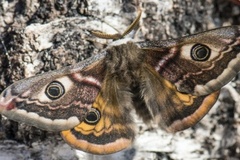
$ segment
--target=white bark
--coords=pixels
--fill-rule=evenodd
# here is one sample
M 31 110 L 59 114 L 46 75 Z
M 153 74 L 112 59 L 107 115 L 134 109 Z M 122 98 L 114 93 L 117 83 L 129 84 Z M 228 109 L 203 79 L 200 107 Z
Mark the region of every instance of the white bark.
M 240 7 L 226 0 L 190 1 L 192 0 L 139 0 L 139 2 L 132 0 L 113 1 L 111 0 L 88 0 L 75 1 L 69 9 L 67 1 L 60 7 L 55 0 L 50 0 L 42 4 L 37 1 L 32 1 L 26 0 L 25 4 L 18 0 L 10 1 L 1 0 L 0 3 L 0 64 L 1 80 L 0 86 L 1 90 L 17 80 L 47 71 L 57 69 L 61 67 L 75 63 L 99 52 L 107 46 L 111 41 L 97 39 L 89 34 L 88 30 L 98 30 L 113 34 L 117 29 L 122 33 L 137 15 L 137 7 L 141 8 L 143 12 L 140 24 L 138 29 L 127 36 L 137 40 L 159 40 L 179 37 L 214 28 L 228 25 L 239 24 L 240 20 Z M 22 124 L 18 125 L 3 119 L 2 124 L 0 147 L 0 158 L 37 159 L 37 158 L 48 159 L 82 159 L 132 159 L 136 160 L 143 159 L 229 159 L 236 159 L 240 157 L 240 143 L 239 115 L 240 115 L 239 104 L 239 79 L 235 79 L 234 83 L 229 84 L 224 90 L 217 103 L 206 117 L 198 124 L 194 127 L 174 135 L 168 134 L 159 129 L 153 129 L 146 126 L 140 122 L 138 123 L 139 131 L 134 144 L 132 148 L 112 155 L 104 156 L 97 156 L 80 152 L 76 156 L 74 151 L 62 141 L 58 134 L 47 133 Z M 15 141 L 3 140 L 8 138 L 21 142 L 25 142 L 26 145 Z M 62 10 L 56 9 L 62 7 Z M 234 89 L 237 88 L 238 92 Z

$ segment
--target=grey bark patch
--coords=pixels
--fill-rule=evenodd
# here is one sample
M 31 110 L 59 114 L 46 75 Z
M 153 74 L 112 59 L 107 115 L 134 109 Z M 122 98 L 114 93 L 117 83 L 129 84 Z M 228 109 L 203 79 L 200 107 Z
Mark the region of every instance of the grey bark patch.
M 115 1 L 107 1 L 104 3 L 100 0 L 65 1 L 62 5 L 57 1 L 51 0 L 47 2 L 29 1 L 30 0 L 23 1 L 13 0 L 13 1 L 0 1 L 0 74 L 0 87 L 1 91 L 15 81 L 30 76 L 58 68 L 75 63 L 101 51 L 107 45 L 109 41 L 101 40 L 97 39 L 89 34 L 88 29 L 97 29 L 101 31 L 109 31 L 114 34 L 116 28 L 122 32 L 132 22 L 136 15 L 136 11 L 135 6 L 139 4 L 133 0 Z M 239 107 L 231 94 L 224 94 L 224 97 L 217 104 L 221 106 L 213 108 L 207 116 L 197 125 L 193 128 L 173 135 L 167 134 L 158 129 L 151 129 L 138 121 L 139 134 L 132 149 L 108 156 L 96 156 L 85 154 L 79 159 L 105 159 L 186 159 L 209 159 L 213 158 L 218 159 L 236 159 L 240 157 L 239 152 L 240 147 L 239 136 Z M 137 31 L 128 35 L 138 40 L 158 40 L 178 37 L 226 25 L 240 24 L 240 7 L 226 0 L 191 1 L 187 0 L 164 0 L 160 1 L 150 0 L 144 0 L 138 5 L 143 8 L 143 14 L 141 22 Z M 54 134 L 46 133 L 42 131 L 38 131 L 33 127 L 22 127 L 22 124 L 18 125 L 4 119 L 1 125 L 0 160 L 3 156 L 6 159 L 61 159 L 61 157 L 71 159 L 77 159 L 70 147 L 68 148 L 61 139 L 58 133 Z M 45 34 L 42 32 L 37 32 L 37 28 L 43 27 L 44 25 L 48 26 L 49 34 Z M 237 86 L 238 90 L 235 94 L 239 96 L 239 75 L 232 84 Z M 27 28 L 34 25 L 40 25 L 30 33 L 26 33 Z M 97 21 L 87 26 L 82 24 L 90 21 Z M 45 37 L 38 39 L 42 35 L 48 35 L 54 34 L 50 37 Z M 4 141 L 10 138 L 16 141 Z M 83 18 L 82 22 L 75 19 Z

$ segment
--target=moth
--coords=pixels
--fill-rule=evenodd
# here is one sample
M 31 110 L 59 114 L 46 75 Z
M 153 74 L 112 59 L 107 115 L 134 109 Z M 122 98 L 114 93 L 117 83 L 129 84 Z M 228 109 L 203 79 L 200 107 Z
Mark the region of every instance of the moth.
M 74 148 L 95 154 L 108 154 L 116 152 L 126 148 L 132 144 L 135 136 L 135 124 L 131 113 L 134 112 L 147 123 L 156 123 L 163 129 L 169 132 L 174 132 L 183 130 L 194 125 L 202 119 L 208 112 L 217 100 L 219 94 L 219 90 L 235 76 L 240 70 L 240 26 L 231 26 L 212 30 L 176 39 L 160 41 L 138 42 L 130 42 L 109 47 L 104 51 L 96 55 L 77 64 L 29 78 L 21 80 L 13 84 L 1 93 L 0 98 L 0 113 L 10 119 L 40 128 L 49 131 L 60 132 L 64 140 Z

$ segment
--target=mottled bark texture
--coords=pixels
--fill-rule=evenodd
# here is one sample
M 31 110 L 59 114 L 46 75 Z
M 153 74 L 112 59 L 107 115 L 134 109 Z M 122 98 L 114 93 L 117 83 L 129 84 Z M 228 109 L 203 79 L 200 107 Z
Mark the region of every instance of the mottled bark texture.
M 159 40 L 179 37 L 222 26 L 240 24 L 240 8 L 237 4 L 227 0 L 203 0 L 199 1 L 185 0 L 123 0 L 119 1 L 107 0 L 73 0 L 69 1 L 59 0 L 34 1 L 26 0 L 0 0 L 0 91 L 1 91 L 15 81 L 51 70 L 54 70 L 80 61 L 101 51 L 110 41 L 98 39 L 90 34 L 89 30 L 98 30 L 110 33 L 121 32 L 133 21 L 136 16 L 138 6 L 142 9 L 143 13 L 141 21 L 137 30 L 127 36 L 139 40 Z M 236 159 L 240 157 L 240 140 L 239 117 L 240 111 L 239 100 L 240 84 L 239 77 L 236 77 L 231 84 L 224 88 L 217 104 L 201 122 L 192 128 L 174 135 L 170 135 L 158 129 L 148 127 L 139 122 L 139 134 L 133 147 L 128 150 L 109 156 L 95 156 L 78 152 L 78 156 L 76 154 L 74 150 L 64 143 L 58 133 L 50 133 L 28 126 L 7 120 L 3 116 L 0 127 L 0 159 L 8 158 L 17 159 L 77 159 L 77 157 L 81 159 L 174 159 L 209 159 L 213 158 L 220 159 Z

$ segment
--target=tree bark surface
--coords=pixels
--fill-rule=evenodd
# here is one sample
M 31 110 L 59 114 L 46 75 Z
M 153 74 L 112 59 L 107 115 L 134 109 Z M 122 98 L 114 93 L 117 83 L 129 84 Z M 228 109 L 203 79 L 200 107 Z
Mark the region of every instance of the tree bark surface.
M 229 0 L 203 0 L 199 1 L 185 0 L 123 0 L 119 1 L 107 0 L 77 0 L 65 1 L 47 0 L 43 1 L 17 0 L 0 0 L 0 92 L 15 81 L 76 63 L 100 52 L 110 44 L 111 40 L 100 39 L 92 35 L 89 31 L 96 30 L 108 33 L 122 33 L 136 17 L 140 7 L 143 13 L 138 28 L 126 36 L 138 41 L 157 40 L 176 38 L 219 27 L 240 24 L 240 5 Z M 130 148 L 115 154 L 104 156 L 98 156 L 76 151 L 63 142 L 59 133 L 51 133 L 20 123 L 9 121 L 3 116 L 0 125 L 0 159 L 60 159 L 64 160 L 85 159 L 115 159 L 119 160 L 162 159 L 238 159 L 240 155 L 240 135 L 239 122 L 240 108 L 239 104 L 240 82 L 238 75 L 230 84 L 223 88 L 217 103 L 199 124 L 191 128 L 173 135 L 166 133 L 160 129 L 144 125 L 141 121 L 137 121 L 138 133 L 134 145 Z

